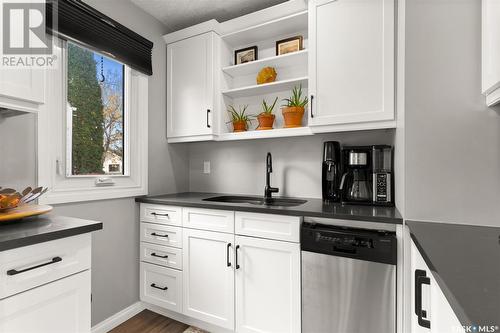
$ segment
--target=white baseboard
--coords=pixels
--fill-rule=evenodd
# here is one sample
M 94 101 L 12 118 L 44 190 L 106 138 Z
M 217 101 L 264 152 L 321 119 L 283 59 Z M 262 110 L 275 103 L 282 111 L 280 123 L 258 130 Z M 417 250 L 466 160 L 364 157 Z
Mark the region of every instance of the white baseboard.
M 142 302 L 139 301 L 135 303 L 115 314 L 111 316 L 99 323 L 92 327 L 91 333 L 106 333 L 131 318 L 145 309 L 145 308 Z

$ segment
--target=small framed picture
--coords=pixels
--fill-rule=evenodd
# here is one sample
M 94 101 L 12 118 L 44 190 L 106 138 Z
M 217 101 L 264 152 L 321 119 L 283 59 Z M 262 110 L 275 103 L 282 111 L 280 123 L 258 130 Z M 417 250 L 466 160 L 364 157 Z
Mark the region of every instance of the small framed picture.
M 234 64 L 236 65 L 258 60 L 258 50 L 257 46 L 254 46 L 250 47 L 238 50 L 235 51 L 235 59 Z
M 294 37 L 293 37 L 277 41 L 276 44 L 276 56 L 281 55 L 293 52 L 299 51 L 303 49 L 303 37 L 301 36 L 296 36 Z

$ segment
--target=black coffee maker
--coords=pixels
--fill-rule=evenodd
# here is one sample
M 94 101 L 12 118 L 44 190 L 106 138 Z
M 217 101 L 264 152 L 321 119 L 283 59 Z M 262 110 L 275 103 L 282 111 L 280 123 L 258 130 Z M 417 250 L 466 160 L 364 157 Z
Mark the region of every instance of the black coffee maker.
M 391 146 L 385 145 L 376 145 L 372 146 L 366 146 L 344 147 L 342 150 L 342 176 L 339 188 L 340 190 L 342 203 L 390 206 L 394 206 L 393 195 L 394 191 L 393 182 L 393 150 Z
M 322 168 L 322 191 L 323 199 L 329 201 L 336 202 L 340 202 L 340 192 L 339 188 L 341 171 L 340 146 L 339 142 L 335 141 L 329 141 L 324 143 L 323 159 Z

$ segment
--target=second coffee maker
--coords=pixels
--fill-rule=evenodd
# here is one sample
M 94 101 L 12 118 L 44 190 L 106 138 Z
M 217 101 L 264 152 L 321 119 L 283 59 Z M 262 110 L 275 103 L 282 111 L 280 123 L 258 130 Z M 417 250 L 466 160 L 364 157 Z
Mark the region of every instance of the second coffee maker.
M 343 147 L 342 151 L 342 170 L 343 174 L 340 184 L 341 201 L 345 203 L 358 204 L 394 206 L 393 195 L 393 182 L 392 163 L 393 151 L 391 146 L 383 145 L 375 145 L 373 146 Z

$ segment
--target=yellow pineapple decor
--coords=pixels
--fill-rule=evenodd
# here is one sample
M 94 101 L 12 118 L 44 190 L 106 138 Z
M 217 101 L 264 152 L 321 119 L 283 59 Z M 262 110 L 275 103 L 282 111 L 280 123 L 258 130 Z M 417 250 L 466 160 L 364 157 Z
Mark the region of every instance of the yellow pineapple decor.
M 272 67 L 265 67 L 258 73 L 257 78 L 257 84 L 262 84 L 274 82 L 276 80 L 277 74 L 276 70 Z

